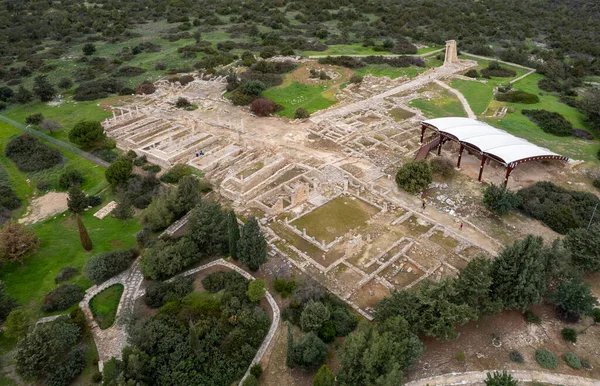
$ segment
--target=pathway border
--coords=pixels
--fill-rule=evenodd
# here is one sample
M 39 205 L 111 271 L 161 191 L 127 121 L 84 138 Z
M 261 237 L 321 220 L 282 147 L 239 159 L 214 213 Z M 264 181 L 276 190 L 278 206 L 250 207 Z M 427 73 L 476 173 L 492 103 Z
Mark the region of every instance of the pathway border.
M 510 374 L 519 382 L 538 382 L 555 385 L 574 386 L 600 386 L 600 380 L 585 377 L 556 373 L 552 373 L 527 370 L 486 370 L 482 371 L 472 371 L 461 373 L 452 373 L 426 378 L 405 383 L 404 386 L 441 386 L 479 384 L 486 379 L 487 373 L 500 372 L 505 371 Z
M 468 118 L 473 119 L 477 119 L 476 115 L 471 108 L 467 100 L 461 92 L 442 82 L 436 79 L 434 83 L 444 88 L 456 96 L 459 100 L 463 106 L 464 109 L 467 114 Z

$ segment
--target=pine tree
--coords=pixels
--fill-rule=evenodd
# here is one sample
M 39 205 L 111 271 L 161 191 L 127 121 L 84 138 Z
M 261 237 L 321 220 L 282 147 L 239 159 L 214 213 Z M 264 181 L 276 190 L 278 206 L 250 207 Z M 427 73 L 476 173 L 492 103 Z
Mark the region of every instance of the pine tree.
M 68 203 L 68 208 L 72 213 L 79 214 L 83 213 L 87 206 L 87 201 L 85 193 L 80 189 L 79 185 L 73 184 L 69 189 L 68 194 L 67 205 Z
M 40 75 L 36 77 L 35 76 L 34 81 L 33 92 L 39 97 L 42 102 L 47 102 L 52 100 L 56 94 L 54 87 L 47 79 L 47 75 Z
M 238 242 L 240 238 L 240 232 L 238 224 L 237 218 L 233 210 L 229 212 L 228 220 L 229 234 L 229 248 L 231 257 L 235 260 L 238 260 Z
M 133 217 L 134 211 L 130 197 L 124 191 L 120 190 L 117 195 L 118 203 L 117 207 L 113 211 L 113 217 L 118 219 L 123 220 Z
M 265 238 L 255 217 L 251 217 L 244 225 L 242 228 L 241 236 L 238 242 L 238 249 L 237 253 L 239 257 L 240 262 L 248 266 L 251 271 L 257 271 L 267 260 L 267 247 Z
M 335 376 L 331 370 L 324 364 L 319 370 L 316 375 L 313 382 L 313 386 L 335 386 Z
M 93 245 L 89 235 L 79 215 L 77 214 L 76 213 L 76 218 L 79 232 L 80 240 L 82 247 L 87 251 L 91 251 L 93 247 Z

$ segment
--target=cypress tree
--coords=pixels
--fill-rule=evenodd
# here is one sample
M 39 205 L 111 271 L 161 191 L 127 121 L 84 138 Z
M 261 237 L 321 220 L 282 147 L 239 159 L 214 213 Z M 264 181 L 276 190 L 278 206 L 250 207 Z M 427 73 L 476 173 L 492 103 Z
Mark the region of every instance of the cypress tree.
M 91 251 L 93 247 L 93 245 L 89 235 L 79 215 L 77 214 L 76 213 L 76 218 L 79 232 L 80 240 L 81 243 L 83 248 L 87 251 Z
M 265 238 L 255 217 L 252 217 L 243 225 L 241 235 L 237 245 L 238 248 L 237 253 L 240 261 L 247 266 L 252 271 L 257 271 L 267 260 L 267 247 Z
M 67 205 L 68 203 L 68 208 L 72 213 L 79 214 L 83 213 L 87 206 L 87 201 L 85 193 L 81 190 L 78 184 L 73 184 L 69 189 L 68 194 Z
M 231 257 L 235 260 L 238 260 L 238 242 L 240 238 L 240 232 L 236 216 L 233 210 L 229 212 L 228 220 L 229 236 L 229 249 Z

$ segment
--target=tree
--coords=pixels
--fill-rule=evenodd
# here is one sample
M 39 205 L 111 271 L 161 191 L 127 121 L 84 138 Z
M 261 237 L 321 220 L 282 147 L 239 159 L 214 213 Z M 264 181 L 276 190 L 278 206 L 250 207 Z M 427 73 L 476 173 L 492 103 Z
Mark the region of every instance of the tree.
M 67 204 L 68 208 L 71 212 L 75 214 L 79 214 L 83 213 L 88 206 L 86 196 L 84 192 L 81 189 L 78 184 L 72 184 L 68 192 Z
M 258 116 L 263 117 L 270 116 L 275 109 L 275 103 L 267 98 L 259 98 L 252 101 L 251 106 L 251 111 Z
M 316 332 L 320 330 L 324 323 L 330 319 L 330 312 L 328 308 L 321 302 L 309 301 L 302 312 L 300 320 L 302 330 L 306 332 L 310 331 L 314 331 Z
M 87 251 L 91 251 L 93 247 L 93 244 L 89 235 L 79 215 L 76 215 L 76 218 L 80 240 L 82 247 Z
M 201 196 L 200 194 L 202 190 L 201 181 L 196 176 L 188 175 L 179 179 L 177 190 L 175 208 L 177 212 L 176 217 L 182 216 L 201 203 Z
M 356 74 L 350 78 L 350 83 L 355 84 L 361 84 L 363 80 L 363 76 Z
M 518 382 L 509 374 L 505 371 L 501 372 L 496 371 L 492 374 L 488 373 L 485 382 L 485 386 L 518 386 Z
M 227 254 L 229 246 L 228 224 L 227 215 L 218 203 L 207 200 L 202 200 L 193 211 L 188 222 L 188 229 L 190 237 L 196 244 L 201 253 L 211 256 L 219 254 Z
M 117 191 L 117 207 L 113 210 L 112 215 L 116 218 L 120 220 L 124 220 L 133 217 L 134 211 L 131 200 L 128 194 L 127 194 L 122 190 Z
M 105 173 L 105 177 L 108 182 L 112 185 L 116 185 L 123 182 L 127 181 L 132 174 L 133 166 L 131 161 L 126 159 L 121 159 L 111 164 L 106 170 Z
M 309 333 L 304 333 L 299 337 L 298 341 L 293 343 L 293 358 L 294 364 L 305 370 L 309 370 L 314 369 L 322 365 L 325 361 L 327 357 L 328 349 L 327 345 L 313 332 L 307 332 Z
M 232 209 L 228 215 L 228 223 L 229 245 L 229 252 L 231 256 L 234 260 L 238 260 L 238 242 L 240 238 L 240 232 L 237 217 Z
M 0 281 L 0 322 L 4 322 L 4 321 L 13 309 L 15 309 L 18 305 L 17 300 L 9 295 L 6 291 L 6 287 L 4 282 Z
M 30 310 L 21 307 L 13 310 L 8 316 L 4 325 L 5 329 L 4 333 L 7 337 L 15 339 L 19 339 L 26 335 L 29 328 L 32 324 L 33 316 Z
M 318 371 L 313 381 L 313 386 L 335 386 L 335 376 L 331 370 L 324 364 Z
M 492 299 L 491 288 L 493 283 L 491 275 L 491 271 L 492 263 L 489 259 L 481 257 L 475 257 L 464 269 L 460 271 L 454 284 L 457 294 L 455 301 L 457 303 L 465 303 L 478 312 L 479 316 L 490 315 L 499 311 L 502 309 L 502 305 L 499 301 Z
M 84 55 L 89 56 L 93 55 L 96 51 L 96 48 L 94 44 L 92 43 L 87 43 L 82 46 L 82 53 L 83 51 Z
M 69 133 L 69 140 L 79 146 L 84 147 L 89 147 L 104 140 L 105 136 L 103 127 L 99 122 L 95 121 L 80 121 L 74 125 L 73 129 Z
M 70 78 L 64 77 L 60 79 L 58 83 L 58 87 L 66 91 L 70 89 L 73 85 L 73 81 Z
M 348 336 L 340 357 L 341 370 L 338 376 L 339 385 L 356 386 L 383 385 L 397 385 L 401 383 L 404 370 L 410 369 L 419 358 L 424 350 L 424 346 L 416 335 L 411 331 L 408 323 L 402 317 L 393 317 L 380 324 L 364 324 L 355 332 Z
M 396 182 L 399 187 L 413 194 L 417 193 L 426 189 L 433 180 L 430 166 L 428 163 L 421 161 L 416 161 L 412 162 L 409 162 L 403 165 L 398 171 L 396 175 Z
M 156 88 L 152 82 L 148 81 L 144 81 L 136 87 L 136 91 L 135 89 L 136 94 L 141 95 L 146 95 L 154 93 L 156 90 Z
M 265 238 L 255 217 L 251 217 L 243 226 L 241 232 L 241 236 L 238 242 L 238 253 L 240 262 L 248 266 L 251 271 L 257 271 L 261 265 L 267 261 L 267 247 Z
M 32 230 L 28 230 L 25 226 L 15 221 L 8 221 L 0 230 L 0 257 L 7 262 L 17 261 L 23 264 L 23 257 L 27 254 L 35 251 L 39 246 L 40 242 Z
M 172 204 L 175 194 L 175 190 L 168 190 L 167 192 L 163 192 L 157 196 L 153 198 L 151 203 L 149 204 L 144 213 L 144 222 L 151 231 L 158 231 L 166 228 L 174 222 L 173 204 Z
M 569 231 L 564 239 L 564 243 L 566 248 L 570 253 L 574 265 L 580 269 L 585 273 L 592 273 L 600 271 L 600 224 L 594 224 L 587 230 L 583 228 L 574 229 Z
M 560 284 L 550 296 L 549 299 L 569 320 L 579 320 L 581 315 L 592 316 L 596 305 L 598 305 L 598 299 L 592 294 L 590 284 L 582 281 L 580 278 L 573 278 L 567 282 Z
M 55 131 L 61 130 L 63 128 L 61 124 L 57 121 L 52 119 L 45 118 L 41 123 L 39 127 L 42 130 L 47 131 L 51 134 Z
M 294 118 L 297 119 L 305 119 L 310 117 L 310 115 L 306 109 L 301 107 L 300 107 L 295 110 Z
M 547 289 L 546 272 L 546 249 L 540 236 L 528 235 L 525 239 L 516 241 L 511 245 L 505 246 L 492 264 L 491 274 L 493 282 L 492 286 L 493 296 L 496 300 L 501 301 L 506 309 L 516 308 L 524 310 L 531 305 L 540 303 Z
M 520 201 L 518 196 L 513 192 L 499 185 L 492 184 L 486 188 L 484 192 L 483 202 L 488 209 L 500 216 L 505 214 L 518 207 Z
M 20 85 L 15 94 L 14 97 L 15 102 L 21 104 L 25 104 L 31 102 L 33 99 L 33 93 L 22 85 Z
M 578 106 L 585 116 L 587 121 L 591 127 L 595 128 L 596 130 L 600 130 L 600 90 L 595 88 L 587 89 L 579 102 Z
M 246 293 L 249 299 L 253 302 L 257 302 L 261 300 L 266 295 L 265 280 L 263 279 L 256 279 L 249 282 L 248 289 Z
M 34 78 L 33 92 L 39 97 L 42 102 L 47 102 L 52 100 L 56 94 L 54 87 L 47 79 L 47 75 L 39 75 Z
M 14 95 L 14 94 L 13 90 L 9 87 L 5 86 L 1 86 L 3 87 L 0 87 L 0 101 L 3 102 L 11 102 Z
M 44 117 L 42 113 L 35 113 L 29 115 L 25 118 L 25 122 L 29 125 L 37 126 L 41 124 L 44 119 Z

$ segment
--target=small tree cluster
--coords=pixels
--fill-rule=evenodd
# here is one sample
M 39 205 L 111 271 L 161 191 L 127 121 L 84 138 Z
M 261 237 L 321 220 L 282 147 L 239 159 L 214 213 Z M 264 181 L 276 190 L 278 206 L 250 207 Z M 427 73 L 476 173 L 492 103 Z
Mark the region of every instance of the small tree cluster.
M 100 143 L 105 139 L 104 129 L 100 123 L 96 121 L 81 121 L 76 123 L 70 131 L 68 136 L 70 141 L 75 144 L 82 147 L 87 148 Z
M 519 206 L 520 202 L 519 196 L 518 196 L 513 192 L 499 185 L 491 184 L 484 191 L 483 201 L 486 207 L 491 211 L 499 215 L 504 215 L 515 209 Z
M 396 175 L 396 184 L 402 189 L 413 194 L 417 193 L 426 189 L 433 180 L 432 176 L 431 167 L 426 162 L 418 161 L 413 162 L 409 162 L 403 165 L 398 171 Z

